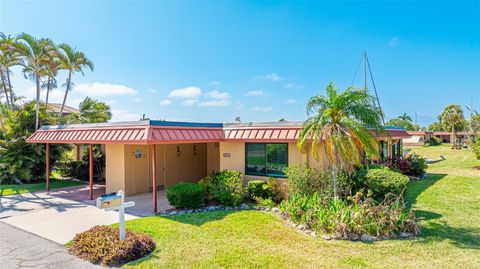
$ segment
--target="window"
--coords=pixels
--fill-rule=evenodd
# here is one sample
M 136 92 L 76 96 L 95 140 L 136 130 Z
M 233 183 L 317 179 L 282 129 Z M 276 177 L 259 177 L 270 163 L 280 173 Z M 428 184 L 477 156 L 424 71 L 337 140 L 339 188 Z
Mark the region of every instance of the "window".
M 288 165 L 288 144 L 281 144 L 277 143 L 273 144 L 255 143 L 246 143 L 246 162 L 245 173 L 248 175 L 271 176 L 274 177 L 284 177 L 285 175 L 283 171 Z

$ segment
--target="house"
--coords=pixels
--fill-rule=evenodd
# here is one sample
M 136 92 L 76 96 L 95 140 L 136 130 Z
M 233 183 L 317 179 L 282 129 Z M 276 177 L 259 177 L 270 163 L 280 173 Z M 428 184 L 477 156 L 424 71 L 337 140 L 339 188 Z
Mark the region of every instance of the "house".
M 427 141 L 430 140 L 434 135 L 434 133 L 429 131 L 407 131 L 407 133 L 412 137 L 406 138 L 404 138 L 403 141 L 404 145 L 414 146 L 419 145 L 424 145 L 426 140 Z
M 55 113 L 56 114 L 60 113 L 60 112 L 62 105 L 63 104 L 55 103 L 49 103 L 47 106 L 47 112 Z M 63 108 L 62 116 L 66 116 L 67 115 L 76 113 L 80 113 L 80 110 L 76 108 L 66 105 L 64 105 L 64 110 Z
M 443 143 L 452 143 L 450 142 L 454 139 L 453 138 L 452 132 L 443 131 L 439 131 L 433 133 L 434 136 L 441 139 Z M 469 137 L 470 136 L 475 136 L 475 134 L 470 134 L 464 131 L 460 131 L 456 133 L 456 137 L 457 139 L 460 143 L 464 143 Z
M 291 164 L 305 164 L 311 167 L 325 169 L 328 165 L 327 157 L 321 149 L 319 161 L 311 155 L 311 143 L 303 150 L 299 150 L 296 143 L 302 128 L 303 122 L 231 123 L 204 123 L 157 121 L 148 120 L 144 121 L 91 124 L 81 124 L 66 126 L 44 126 L 26 140 L 30 143 L 45 143 L 48 157 L 50 144 L 64 143 L 73 144 L 89 144 L 91 153 L 92 144 L 105 144 L 106 172 L 106 192 L 124 190 L 126 195 L 153 192 L 153 206 L 156 213 L 156 190 L 164 189 L 180 181 L 195 182 L 210 174 L 224 169 L 237 170 L 244 174 L 245 180 L 264 179 L 271 177 L 284 177 L 283 169 Z M 386 127 L 386 133 L 376 135 L 381 145 L 379 149 L 383 158 L 402 154 L 402 139 L 410 136 L 405 130 L 395 127 Z M 90 183 L 92 187 L 93 171 L 90 167 Z M 92 188 L 89 199 L 93 199 Z M 47 160 L 47 172 L 50 165 Z

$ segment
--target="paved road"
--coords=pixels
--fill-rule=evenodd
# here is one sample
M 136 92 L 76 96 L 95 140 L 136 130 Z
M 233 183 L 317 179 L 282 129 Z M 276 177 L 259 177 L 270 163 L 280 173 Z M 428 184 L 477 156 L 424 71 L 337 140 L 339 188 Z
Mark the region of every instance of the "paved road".
M 75 269 L 81 269 L 106 268 L 95 265 L 68 254 L 67 250 L 64 246 L 22 230 L 1 222 L 0 223 L 0 268 L 5 269 L 36 268 L 45 268 L 60 269 L 64 268 Z

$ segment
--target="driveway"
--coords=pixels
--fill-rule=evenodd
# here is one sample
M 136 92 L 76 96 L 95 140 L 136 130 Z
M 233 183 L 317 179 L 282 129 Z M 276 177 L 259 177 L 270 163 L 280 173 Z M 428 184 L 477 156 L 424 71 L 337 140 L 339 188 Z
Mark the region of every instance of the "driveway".
M 89 203 L 64 198 L 66 193 L 60 189 L 50 193 L 44 192 L 28 193 L 10 196 L 0 197 L 0 221 L 34 234 L 45 238 L 60 244 L 64 244 L 71 240 L 77 233 L 84 231 L 96 225 L 109 225 L 118 222 L 118 213 L 115 211 L 104 211 Z M 126 221 L 137 217 L 126 213 Z M 71 186 L 68 192 L 74 193 Z M 55 195 L 61 193 L 64 195 Z
M 30 268 L 48 268 L 55 269 L 59 268 L 80 269 L 106 268 L 98 265 L 94 265 L 67 253 L 66 247 L 38 236 L 32 234 L 6 224 L 0 222 L 0 268 L 5 269 Z

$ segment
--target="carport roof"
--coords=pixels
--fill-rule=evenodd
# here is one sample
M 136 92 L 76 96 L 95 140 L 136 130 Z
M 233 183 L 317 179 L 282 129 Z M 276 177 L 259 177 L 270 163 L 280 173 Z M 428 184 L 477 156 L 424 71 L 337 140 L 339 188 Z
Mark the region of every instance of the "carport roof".
M 253 123 L 206 123 L 188 122 L 156 121 L 148 120 L 142 121 L 108 123 L 47 126 L 43 126 L 26 140 L 30 143 L 67 143 L 90 144 L 161 144 L 214 142 L 227 141 L 262 142 L 293 142 L 298 139 L 303 126 L 303 122 L 275 122 Z M 396 127 L 386 126 L 387 131 L 393 139 L 397 139 L 410 136 L 405 130 Z M 385 134 L 377 136 L 380 141 L 387 138 Z

